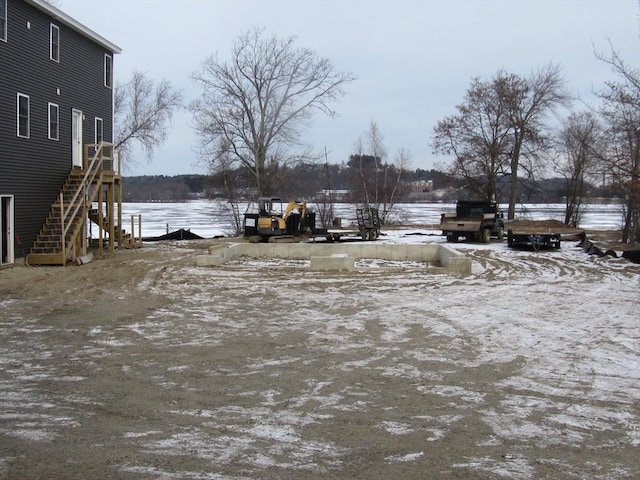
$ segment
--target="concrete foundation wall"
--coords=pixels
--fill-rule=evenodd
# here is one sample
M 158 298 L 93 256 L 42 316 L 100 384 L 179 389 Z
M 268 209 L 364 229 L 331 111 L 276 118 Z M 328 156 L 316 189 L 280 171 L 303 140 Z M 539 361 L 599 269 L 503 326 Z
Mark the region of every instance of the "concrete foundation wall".
M 358 258 L 384 259 L 395 261 L 412 261 L 430 263 L 437 263 L 448 273 L 466 275 L 471 274 L 471 261 L 459 252 L 445 245 L 437 244 L 386 244 L 371 242 L 365 243 L 341 244 L 329 243 L 325 244 L 307 243 L 263 243 L 259 244 L 243 243 L 217 247 L 211 250 L 209 255 L 201 255 L 197 257 L 197 266 L 214 266 L 223 264 L 232 259 L 239 257 L 263 258 L 304 259 L 315 259 L 312 263 L 312 269 L 323 270 L 352 270 L 348 266 Z
M 463 255 L 458 251 L 446 245 L 439 245 L 438 257 L 441 264 L 453 273 L 466 276 L 471 274 L 471 260 Z

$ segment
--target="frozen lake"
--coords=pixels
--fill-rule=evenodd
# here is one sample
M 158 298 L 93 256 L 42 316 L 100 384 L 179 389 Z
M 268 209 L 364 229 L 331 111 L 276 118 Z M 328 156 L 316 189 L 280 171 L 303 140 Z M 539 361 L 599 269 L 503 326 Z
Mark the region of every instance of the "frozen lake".
M 188 229 L 205 238 L 221 235 L 230 236 L 232 221 L 228 202 L 200 200 L 180 203 L 123 203 L 123 223 L 126 230 L 131 231 L 130 215 L 142 215 L 142 237 L 157 236 L 182 228 Z M 437 224 L 440 220 L 441 213 L 455 211 L 455 203 L 404 203 L 395 205 L 391 216 L 393 223 L 405 225 L 414 225 Z M 622 224 L 622 206 L 618 204 L 591 204 L 587 207 L 580 226 L 587 229 L 620 229 Z M 516 219 L 545 220 L 563 220 L 565 204 L 521 204 L 517 206 Z M 334 217 L 341 217 L 349 221 L 355 221 L 355 204 L 334 204 Z M 247 204 L 243 204 L 240 211 L 244 213 Z M 317 210 L 313 204 L 308 205 L 313 210 Z M 506 212 L 507 204 L 501 207 Z

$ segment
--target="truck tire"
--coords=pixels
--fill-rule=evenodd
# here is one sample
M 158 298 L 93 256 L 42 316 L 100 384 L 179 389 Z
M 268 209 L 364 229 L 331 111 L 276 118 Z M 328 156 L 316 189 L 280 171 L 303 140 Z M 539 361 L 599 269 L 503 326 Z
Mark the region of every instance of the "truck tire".
M 489 243 L 491 234 L 490 229 L 484 228 L 482 231 L 482 239 L 481 237 L 482 243 Z

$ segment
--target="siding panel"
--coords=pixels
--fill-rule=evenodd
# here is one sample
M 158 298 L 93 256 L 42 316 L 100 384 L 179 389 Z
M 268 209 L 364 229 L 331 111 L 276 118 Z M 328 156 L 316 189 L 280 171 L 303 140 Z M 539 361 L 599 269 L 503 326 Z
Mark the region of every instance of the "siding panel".
M 74 108 L 83 111 L 83 143 L 94 143 L 94 117 L 104 118 L 104 141 L 112 141 L 112 90 L 103 86 L 103 59 L 105 54 L 114 55 L 74 30 L 49 18 L 45 13 L 20 0 L 8 0 L 8 42 L 0 42 L 0 63 L 2 70 L 0 81 L 0 194 L 15 194 L 15 232 L 20 238 L 23 249 L 28 250 L 35 239 L 71 167 L 72 162 L 71 113 Z M 30 139 L 18 138 L 16 134 L 16 93 L 30 95 Z M 59 104 L 59 141 L 48 140 L 48 102 Z M 49 35 L 51 22 L 60 27 L 60 62 L 49 60 Z

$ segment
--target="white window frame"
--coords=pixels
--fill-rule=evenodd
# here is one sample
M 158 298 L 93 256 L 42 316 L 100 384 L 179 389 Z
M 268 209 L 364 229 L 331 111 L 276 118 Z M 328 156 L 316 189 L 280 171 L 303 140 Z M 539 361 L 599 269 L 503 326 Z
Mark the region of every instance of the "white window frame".
M 18 138 L 26 138 L 26 139 L 30 138 L 30 97 L 24 94 L 18 93 L 17 96 L 16 118 L 17 120 L 16 131 Z M 20 112 L 20 103 L 23 98 L 27 101 L 26 131 L 26 135 L 21 133 L 20 124 L 21 117 Z
M 59 105 L 49 102 L 48 105 L 48 139 L 58 141 L 59 139 L 60 124 L 59 119 Z M 55 109 L 55 119 L 52 118 L 52 107 L 56 108 Z M 52 135 L 52 125 L 56 124 L 55 125 L 55 132 L 53 132 L 56 135 Z M 56 122 L 52 122 L 53 119 Z
M 105 54 L 104 59 L 104 86 L 108 88 L 112 88 L 113 66 L 113 60 L 111 55 Z
M 0 4 L 4 5 L 3 11 L 4 9 L 4 16 L 0 18 L 0 26 L 2 26 L 2 29 L 0 33 L 0 41 L 7 42 L 8 18 L 8 0 L 0 0 Z
M 100 141 L 104 141 L 104 122 L 102 118 L 96 117 L 95 120 L 94 125 L 95 145 L 99 145 Z M 100 128 L 97 127 L 99 126 Z
M 60 28 L 51 22 L 50 27 L 50 59 L 58 63 L 59 63 L 60 59 Z M 57 34 L 57 43 L 54 43 L 54 32 L 58 33 Z

